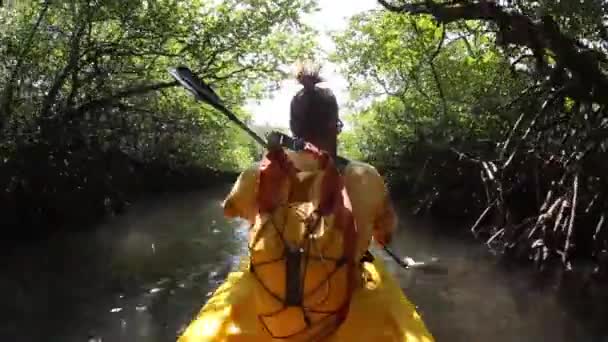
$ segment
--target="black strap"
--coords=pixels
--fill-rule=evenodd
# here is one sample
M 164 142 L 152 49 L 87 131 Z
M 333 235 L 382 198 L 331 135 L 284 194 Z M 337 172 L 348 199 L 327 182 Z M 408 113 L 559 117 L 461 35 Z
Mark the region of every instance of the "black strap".
M 280 146 L 296 152 L 302 151 L 304 148 L 306 143 L 304 139 L 291 137 L 283 133 L 277 131 L 273 131 L 267 135 L 267 139 L 269 146 Z M 333 156 L 334 160 L 339 171 L 342 172 L 350 162 L 350 160 L 340 156 Z
M 303 294 L 302 283 L 300 278 L 302 262 L 302 252 L 300 248 L 287 245 L 285 248 L 285 261 L 286 263 L 285 276 L 286 291 L 285 306 L 301 306 Z
M 291 137 L 283 133 L 276 131 L 271 131 L 267 136 L 268 146 L 280 146 L 287 149 L 298 152 L 303 150 L 305 146 L 305 142 L 303 139 Z
M 375 258 L 372 253 L 368 250 L 367 250 L 360 260 L 361 263 L 366 262 L 370 262 L 370 263 L 374 262 Z

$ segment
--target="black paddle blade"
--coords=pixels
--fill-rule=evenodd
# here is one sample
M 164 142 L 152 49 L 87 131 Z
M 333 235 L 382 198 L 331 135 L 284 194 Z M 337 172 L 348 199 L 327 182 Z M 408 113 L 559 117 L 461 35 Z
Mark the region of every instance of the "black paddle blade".
M 192 93 L 199 100 L 218 106 L 223 106 L 222 101 L 212 88 L 199 78 L 188 68 L 183 66 L 180 66 L 175 68 L 170 68 L 168 71 L 180 84 Z

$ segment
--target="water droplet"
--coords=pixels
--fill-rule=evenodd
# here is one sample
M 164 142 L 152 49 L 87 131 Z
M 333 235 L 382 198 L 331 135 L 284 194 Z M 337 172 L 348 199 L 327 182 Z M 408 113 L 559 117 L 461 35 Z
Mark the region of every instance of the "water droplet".
M 160 286 L 164 284 L 166 284 L 172 280 L 169 278 L 163 278 L 159 280 L 156 284 Z
M 162 290 L 161 288 L 154 288 L 150 290 L 149 293 L 152 293 L 150 294 L 158 292 Z
M 213 293 L 211 291 L 206 293 L 206 297 L 210 297 Z
M 143 312 L 147 310 L 147 307 L 144 305 L 140 305 L 136 306 L 136 311 L 139 312 Z
M 216 234 L 220 232 L 220 230 L 216 228 L 215 227 L 212 231 L 213 234 Z
M 123 310 L 122 308 L 112 308 L 110 311 L 110 312 L 115 313 L 117 313 Z

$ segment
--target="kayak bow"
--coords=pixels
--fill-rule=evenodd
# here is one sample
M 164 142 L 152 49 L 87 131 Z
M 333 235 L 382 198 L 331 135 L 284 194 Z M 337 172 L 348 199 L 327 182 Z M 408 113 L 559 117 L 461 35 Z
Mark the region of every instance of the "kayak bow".
M 334 334 L 327 338 L 325 342 L 387 341 L 396 342 L 430 342 L 434 340 L 414 305 L 406 298 L 397 281 L 386 269 L 380 257 L 373 261 L 363 263 L 364 277 L 363 285 L 354 292 L 349 313 L 346 319 Z M 255 311 L 254 299 L 251 294 L 257 283 L 254 277 L 247 271 L 248 263 L 243 261 L 239 270 L 230 273 L 225 281 L 215 292 L 179 338 L 177 342 L 199 342 L 208 341 L 221 342 L 236 341 L 245 342 L 254 341 L 259 342 L 274 341 L 264 330 Z M 295 341 L 283 339 L 281 341 Z

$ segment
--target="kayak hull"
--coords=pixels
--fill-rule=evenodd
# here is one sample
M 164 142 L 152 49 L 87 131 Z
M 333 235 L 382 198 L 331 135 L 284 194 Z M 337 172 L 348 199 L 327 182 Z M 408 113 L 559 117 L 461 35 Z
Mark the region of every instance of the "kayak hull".
M 365 286 L 354 291 L 348 316 L 335 332 L 323 341 L 329 342 L 346 341 L 363 341 L 430 342 L 434 340 L 414 306 L 405 296 L 394 277 L 387 272 L 382 261 L 376 258 L 372 263 L 366 262 L 363 266 L 366 277 Z M 253 308 L 255 308 L 254 299 L 251 294 L 257 280 L 247 271 L 247 264 L 243 263 L 240 270 L 231 272 L 223 284 L 219 287 L 179 338 L 177 342 L 193 342 L 212 341 L 216 342 L 285 341 L 293 341 L 288 339 L 274 339 L 265 332 Z

